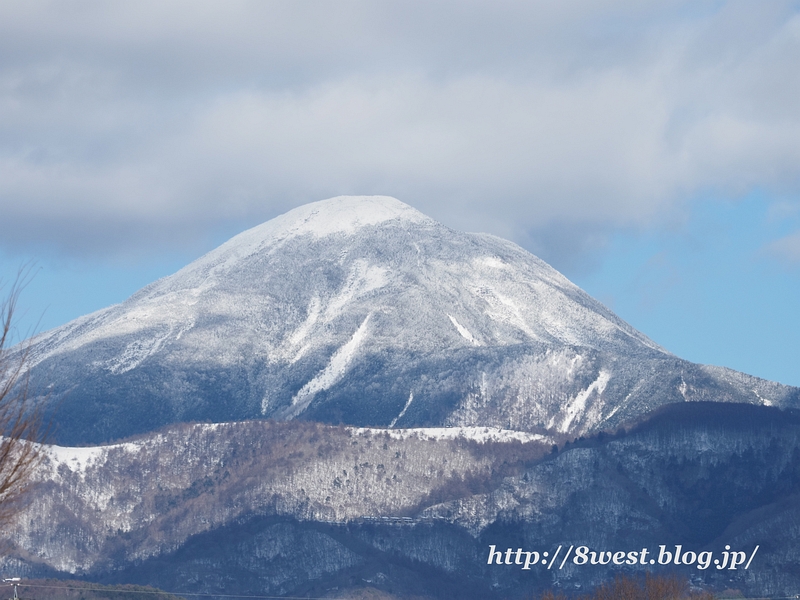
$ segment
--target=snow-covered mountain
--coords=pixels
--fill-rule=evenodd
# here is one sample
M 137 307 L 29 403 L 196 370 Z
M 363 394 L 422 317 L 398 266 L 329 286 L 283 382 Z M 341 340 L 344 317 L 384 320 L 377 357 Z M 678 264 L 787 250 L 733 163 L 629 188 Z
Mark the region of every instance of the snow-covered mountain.
M 687 400 L 719 400 L 783 406 L 800 404 L 800 391 L 731 371 L 692 364 L 666 352 L 539 259 L 513 243 L 493 236 L 453 231 L 398 200 L 386 197 L 340 197 L 303 206 L 243 233 L 174 274 L 149 285 L 124 302 L 79 319 L 37 337 L 32 344 L 31 385 L 57 407 L 58 440 L 69 444 L 107 441 L 180 421 L 227 421 L 254 418 L 301 419 L 379 427 L 484 426 L 538 433 L 580 434 L 617 425 L 663 404 Z
M 533 591 L 555 586 L 571 593 L 621 575 L 671 574 L 721 589 L 739 589 L 748 597 L 792 597 L 800 585 L 798 537 L 800 478 L 800 412 L 740 404 L 684 403 L 665 407 L 625 434 L 597 436 L 552 450 L 545 440 L 487 428 L 458 430 L 458 435 L 437 435 L 429 430 L 385 430 L 334 426 L 305 422 L 248 421 L 244 423 L 176 425 L 122 443 L 88 448 L 50 447 L 35 476 L 38 482 L 18 519 L 2 529 L 1 571 L 25 578 L 79 576 L 91 581 L 151 584 L 186 595 L 250 596 L 501 599 L 534 597 Z M 691 562 L 682 566 L 569 562 L 559 567 L 486 564 L 489 547 L 550 551 L 584 545 L 596 552 L 647 548 L 656 557 L 660 546 L 692 552 Z M 702 550 L 722 559 L 725 548 L 755 557 L 750 568 L 700 570 L 692 563 Z M 377 587 L 381 593 L 348 593 L 359 587 Z
M 615 550 L 683 544 L 690 552 L 761 548 L 756 569 L 733 572 L 682 570 L 681 575 L 754 594 L 785 595 L 797 589 L 797 495 L 800 491 L 800 411 L 775 409 L 800 406 L 800 391 L 722 368 L 693 364 L 666 352 L 534 256 L 510 242 L 492 236 L 454 232 L 395 199 L 341 197 L 301 207 L 238 236 L 173 275 L 154 283 L 123 302 L 36 337 L 30 348 L 31 387 L 56 408 L 57 441 L 63 444 L 107 442 L 139 432 L 134 439 L 86 448 L 48 447 L 25 508 L 0 536 L 8 549 L 0 568 L 24 576 L 81 576 L 94 581 L 145 582 L 188 593 L 323 597 L 366 586 L 404 597 L 508 598 L 556 585 L 570 591 L 608 579 L 621 572 L 607 565 L 524 571 L 512 565 L 486 565 L 488 547 L 554 549 L 563 544 Z M 634 420 L 639 422 L 613 435 L 602 433 Z

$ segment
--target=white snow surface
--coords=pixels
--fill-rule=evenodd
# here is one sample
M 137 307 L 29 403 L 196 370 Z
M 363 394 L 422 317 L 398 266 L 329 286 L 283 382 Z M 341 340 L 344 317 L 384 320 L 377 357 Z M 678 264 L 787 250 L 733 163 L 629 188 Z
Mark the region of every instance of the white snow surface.
M 545 435 L 527 432 L 511 430 L 493 427 L 443 427 L 386 429 L 382 428 L 358 428 L 353 427 L 348 428 L 353 434 L 362 435 L 367 434 L 376 436 L 385 434 L 394 439 L 402 439 L 417 438 L 423 440 L 445 440 L 464 439 L 471 440 L 481 443 L 492 442 L 505 443 L 517 441 L 523 443 L 534 441 L 549 443 L 553 443 L 553 438 Z
M 316 344 L 325 342 L 318 332 L 358 304 L 391 291 L 406 275 L 364 256 L 347 261 L 348 241 L 341 240 L 342 254 L 338 262 L 348 267 L 349 275 L 333 295 L 312 293 L 306 318 L 288 336 L 276 341 L 269 333 L 276 323 L 264 322 L 258 311 L 269 314 L 270 288 L 259 298 L 237 296 L 236 278 L 248 277 L 243 282 L 255 292 L 258 285 L 247 265 L 273 255 L 289 240 L 308 235 L 315 239 L 339 234 L 352 239 L 367 226 L 424 227 L 443 233 L 450 231 L 414 209 L 390 197 L 340 197 L 303 206 L 238 235 L 176 273 L 145 288 L 123 304 L 104 309 L 36 337 L 30 366 L 56 354 L 69 352 L 103 340 L 145 334 L 147 339 L 130 340 L 117 354 L 105 360 L 103 367 L 118 375 L 135 368 L 196 330 L 198 321 L 213 314 L 223 319 L 246 319 L 245 328 L 267 330 L 263 350 L 266 358 L 294 363 Z M 454 255 L 443 262 L 433 255 L 421 260 L 418 283 L 435 309 L 437 301 L 460 337 L 471 346 L 516 343 L 525 340 L 556 340 L 571 344 L 586 344 L 601 337 L 621 334 L 635 343 L 661 351 L 658 346 L 591 299 L 559 273 L 512 243 L 484 234 L 457 234 L 504 245 L 505 259 L 495 255 Z M 234 354 L 212 350 L 216 360 L 236 361 Z M 201 348 L 214 340 L 195 340 Z M 270 285 L 268 271 L 263 285 Z
M 179 272 L 190 270 L 197 271 L 210 267 L 223 270 L 244 258 L 263 251 L 273 252 L 290 239 L 308 235 L 318 238 L 336 235 L 353 236 L 363 227 L 376 226 L 391 221 L 401 222 L 409 225 L 418 224 L 437 224 L 432 219 L 406 204 L 388 196 L 340 196 L 330 199 L 303 205 L 273 219 L 239 234 Z
M 369 436 L 389 435 L 393 439 L 447 440 L 464 439 L 476 441 L 480 443 L 493 442 L 507 443 L 517 441 L 523 443 L 534 441 L 551 443 L 553 440 L 549 436 L 494 427 L 457 427 L 399 428 L 345 427 L 352 435 Z M 130 442 L 82 447 L 74 447 L 54 445 L 44 445 L 45 453 L 52 463 L 53 470 L 57 470 L 59 466 L 64 465 L 71 471 L 77 473 L 85 473 L 88 468 L 102 465 L 109 452 L 116 449 L 131 453 L 141 452 L 143 445 L 157 447 L 163 436 L 154 436 L 142 442 Z M 223 427 L 237 427 L 236 421 L 227 423 L 193 424 L 193 428 L 200 431 L 209 431 Z
M 333 354 L 328 365 L 310 381 L 294 396 L 289 410 L 285 416 L 291 418 L 303 412 L 313 400 L 316 393 L 329 388 L 343 377 L 358 348 L 363 342 L 367 334 L 368 323 L 371 315 L 369 313 L 360 326 L 349 341 Z M 268 406 L 262 402 L 262 413 L 266 413 Z
M 372 389 L 406 390 L 378 406 L 369 424 L 488 426 L 514 430 L 540 431 L 544 428 L 581 434 L 615 416 L 629 418 L 618 406 L 653 369 L 629 368 L 640 360 L 675 361 L 674 357 L 598 303 L 547 264 L 511 242 L 490 235 L 455 232 L 392 197 L 340 197 L 303 206 L 241 234 L 177 272 L 142 289 L 125 302 L 81 318 L 33 339 L 30 366 L 54 358 L 49 373 L 63 373 L 64 381 L 54 383 L 65 390 L 84 374 L 110 391 L 121 381 L 146 381 L 152 372 L 174 378 L 165 400 L 184 421 L 193 419 L 191 402 L 204 391 L 194 384 L 198 370 L 209 374 L 209 382 L 236 371 L 249 386 L 238 398 L 248 404 L 245 411 L 214 418 L 293 418 L 309 410 L 324 389 L 326 402 L 338 402 L 350 374 L 370 372 L 361 367 L 387 360 L 383 371 L 372 374 Z M 702 367 L 709 376 L 745 390 L 759 403 L 779 402 L 785 388 L 720 368 Z M 461 394 L 453 412 L 434 423 L 421 422 L 425 404 L 451 390 Z M 454 360 L 449 380 L 426 369 Z M 390 384 L 380 378 L 382 372 L 406 374 Z M 697 400 L 699 393 L 688 387 L 684 394 Z M 635 396 L 628 406 L 644 406 Z M 345 393 L 358 393 L 356 384 Z
M 132 298 L 137 300 L 134 306 L 117 305 L 101 310 L 39 335 L 29 363 L 31 367 L 53 355 L 74 350 L 100 340 L 136 333 L 151 327 L 164 329 L 158 340 L 131 343 L 120 356 L 108 362 L 107 368 L 118 375 L 130 370 L 159 351 L 168 339 L 178 339 L 195 325 L 199 300 L 227 277 L 228 273 L 243 261 L 258 254 L 275 252 L 290 239 L 308 235 L 318 238 L 335 235 L 355 236 L 361 228 L 392 222 L 405 226 L 425 224 L 433 226 L 437 223 L 415 209 L 393 198 L 384 196 L 341 196 L 301 206 L 236 236 L 171 276 L 147 286 Z M 345 288 L 325 308 L 325 319 L 329 321 L 337 316 L 350 300 L 387 284 L 386 271 L 380 266 L 357 261 Z M 232 300 L 229 304 L 216 303 L 221 314 L 236 314 L 241 307 Z
M 398 420 L 400 420 L 406 413 L 413 400 L 414 396 L 413 391 L 409 393 L 409 397 L 400 413 L 395 417 L 389 425 L 389 428 L 394 428 Z
M 115 449 L 120 449 L 127 452 L 135 452 L 140 449 L 140 445 L 133 443 L 116 444 L 84 447 L 72 447 L 53 445 L 44 446 L 46 455 L 50 460 L 55 472 L 61 465 L 65 465 L 70 471 L 82 474 L 90 467 L 102 464 L 109 451 Z
M 606 338 L 628 339 L 634 344 L 660 350 L 658 346 L 595 302 L 555 270 L 511 243 L 492 236 L 453 233 L 413 208 L 393 198 L 344 196 L 303 206 L 238 235 L 176 273 L 145 288 L 124 303 L 97 312 L 35 338 L 32 350 L 31 367 L 53 355 L 68 353 L 107 340 L 130 338 L 117 350 L 93 363 L 117 375 L 131 371 L 190 337 L 198 357 L 224 364 L 236 364 L 241 358 L 240 344 L 269 362 L 293 364 L 316 348 L 345 343 L 333 324 L 355 309 L 419 317 L 421 331 L 398 322 L 400 335 L 388 330 L 376 331 L 372 344 L 397 345 L 423 350 L 457 344 L 457 339 L 471 346 L 515 344 L 526 341 L 550 341 L 587 346 Z M 294 306 L 302 302 L 305 314 L 290 331 L 282 333 L 286 323 L 270 321 L 275 311 L 274 282 L 268 269 L 261 284 L 256 266 L 275 255 L 286 242 L 304 235 L 317 239 L 340 235 L 341 255 L 332 264 L 347 268 L 347 278 L 330 290 L 316 289 L 292 302 Z M 494 252 L 475 256 L 475 244 L 461 256 L 445 246 L 447 259 L 421 255 L 418 242 L 408 239 L 420 268 L 416 272 L 400 272 L 394 264 L 365 256 L 348 258 L 351 243 L 365 227 L 390 225 L 397 231 L 427 228 L 439 235 L 470 236 L 502 248 L 503 258 Z M 198 323 L 211 317 L 237 326 L 235 343 L 227 331 L 198 330 Z M 425 322 L 431 309 L 446 313 L 449 323 L 428 326 Z M 302 260 L 330 260 L 334 257 L 311 255 Z M 403 299 L 413 293 L 415 307 Z M 417 278 L 411 287 L 405 287 L 409 277 Z M 320 384 L 309 381 L 310 391 Z M 303 272 L 295 273 L 302 284 Z
M 472 344 L 476 346 L 482 345 L 479 341 L 475 339 L 471 332 L 458 322 L 456 318 L 449 314 L 446 316 L 448 316 L 453 325 L 454 325 L 461 336 Z
M 377 225 L 390 220 L 399 220 L 411 223 L 435 222 L 432 219 L 408 205 L 394 198 L 386 196 L 340 196 L 325 200 L 311 203 L 298 207 L 263 224 L 239 234 L 218 249 L 238 247 L 249 248 L 271 241 L 279 241 L 289 236 L 296 236 L 308 234 L 321 237 L 337 234 L 353 235 L 362 227 Z
M 574 421 L 581 417 L 586 416 L 587 410 L 587 402 L 593 394 L 601 395 L 609 381 L 611 376 L 610 372 L 601 370 L 597 379 L 593 382 L 584 390 L 577 394 L 575 398 L 569 401 L 560 416 L 563 420 L 558 427 L 558 431 L 565 432 L 569 431 Z M 599 419 L 599 415 L 594 415 L 593 422 L 586 424 L 590 427 L 596 423 Z

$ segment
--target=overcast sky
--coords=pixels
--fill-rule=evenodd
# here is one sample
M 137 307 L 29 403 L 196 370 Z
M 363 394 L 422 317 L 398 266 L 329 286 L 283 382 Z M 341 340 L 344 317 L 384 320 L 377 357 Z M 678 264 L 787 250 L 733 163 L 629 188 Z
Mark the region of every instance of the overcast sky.
M 35 276 L 22 299 L 24 329 L 45 329 L 123 299 L 151 280 L 170 273 L 237 232 L 301 204 L 341 194 L 383 194 L 397 197 L 455 229 L 491 232 L 513 240 L 545 259 L 666 348 L 693 361 L 723 365 L 800 386 L 800 2 L 586 0 L 449 2 L 157 1 L 0 2 L 0 273 L 8 281 L 22 261 L 35 261 Z

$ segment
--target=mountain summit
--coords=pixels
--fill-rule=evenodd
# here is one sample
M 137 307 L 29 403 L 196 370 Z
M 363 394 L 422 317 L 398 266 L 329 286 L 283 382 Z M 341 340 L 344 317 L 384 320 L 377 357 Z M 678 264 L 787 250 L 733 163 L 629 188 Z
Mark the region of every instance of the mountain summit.
M 580 434 L 617 425 L 663 404 L 687 400 L 737 401 L 784 406 L 800 403 L 800 391 L 727 370 L 696 365 L 671 355 L 578 288 L 550 266 L 513 243 L 491 235 L 455 232 L 394 198 L 374 197 L 339 197 L 302 206 L 240 234 L 183 269 L 140 290 L 128 300 L 45 333 L 33 340 L 31 379 L 34 389 L 48 390 L 49 401 L 58 404 L 58 440 L 64 443 L 96 443 L 150 430 L 176 421 L 229 421 L 255 418 L 300 419 L 378 427 L 487 426 L 539 433 Z

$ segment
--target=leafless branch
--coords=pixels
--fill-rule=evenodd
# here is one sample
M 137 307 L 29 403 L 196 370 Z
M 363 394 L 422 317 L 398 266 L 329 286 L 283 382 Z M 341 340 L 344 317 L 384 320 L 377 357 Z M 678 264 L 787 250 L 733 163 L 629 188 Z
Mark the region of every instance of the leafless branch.
M 41 459 L 40 443 L 43 436 L 42 411 L 30 401 L 28 391 L 28 377 L 27 366 L 30 355 L 30 342 L 25 342 L 10 348 L 14 339 L 14 317 L 20 292 L 27 281 L 30 270 L 23 268 L 0 303 L 0 526 L 6 525 L 19 509 L 21 500 L 29 488 L 33 472 Z

